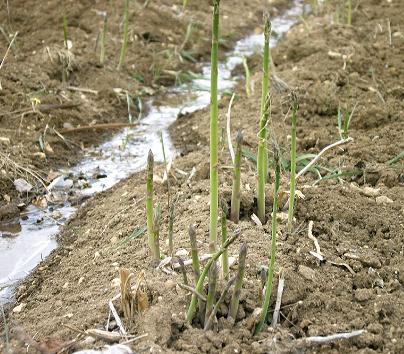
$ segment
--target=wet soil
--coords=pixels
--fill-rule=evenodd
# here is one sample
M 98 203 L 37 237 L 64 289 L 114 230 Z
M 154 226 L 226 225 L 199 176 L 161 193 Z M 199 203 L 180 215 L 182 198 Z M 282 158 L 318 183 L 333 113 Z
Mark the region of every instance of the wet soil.
M 184 318 L 188 303 L 188 293 L 177 286 L 183 280 L 180 273 L 167 274 L 155 267 L 148 252 L 145 234 L 128 241 L 128 237 L 145 225 L 145 173 L 138 173 L 86 203 L 59 235 L 60 245 L 17 289 L 16 303 L 22 310 L 9 313 L 8 322 L 12 329 L 10 333 L 15 350 L 25 350 L 24 343 L 31 342 L 30 350 L 34 352 L 52 345 L 62 348 L 72 339 L 78 340 L 69 348 L 89 347 L 76 331 L 104 327 L 108 317 L 108 301 L 119 293 L 118 270 L 122 266 L 134 272 L 136 279 L 145 279 L 151 306 L 136 317 L 129 327 L 132 333 L 149 335 L 131 345 L 135 351 L 209 353 L 319 352 L 324 353 L 398 353 L 404 352 L 404 264 L 403 259 L 404 201 L 403 162 L 387 163 L 404 149 L 404 117 L 403 110 L 404 40 L 401 15 L 404 5 L 400 2 L 374 1 L 356 4 L 351 27 L 343 23 L 343 12 L 333 2 L 292 29 L 273 52 L 276 78 L 272 80 L 271 140 L 276 139 L 287 165 L 290 128 L 289 88 L 295 89 L 300 100 L 298 139 L 298 154 L 315 153 L 339 139 L 337 124 L 338 106 L 350 110 L 356 105 L 349 134 L 354 141 L 326 154 L 319 163 L 318 172 L 307 173 L 298 182 L 298 188 L 305 197 L 297 201 L 294 233 L 287 232 L 284 221 L 280 220 L 278 234 L 277 277 L 281 272 L 285 278 L 285 290 L 282 298 L 280 326 L 275 329 L 269 328 L 257 336 L 251 334 L 254 309 L 262 305 L 259 266 L 266 265 L 271 236 L 270 223 L 258 227 L 250 218 L 255 209 L 255 163 L 244 157 L 242 177 L 241 237 L 230 248 L 230 254 L 236 255 L 242 242 L 248 245 L 246 276 L 241 296 L 241 303 L 235 327 L 226 320 L 228 306 L 221 306 L 215 331 L 206 331 L 187 324 Z M 174 226 L 175 250 L 189 250 L 188 226 L 195 223 L 201 255 L 208 252 L 209 216 L 208 109 L 178 118 L 171 130 L 171 136 L 182 153 L 172 164 L 169 194 L 177 199 Z M 250 61 L 254 85 L 252 97 L 245 97 L 244 84 L 239 86 L 232 112 L 232 136 L 238 128 L 243 130 L 246 149 L 255 153 L 260 101 L 259 59 Z M 326 335 L 365 328 L 365 333 L 355 339 L 314 347 L 299 348 L 294 340 L 317 335 Z M 220 157 L 220 197 L 229 202 L 232 182 L 231 162 L 226 143 L 222 138 Z M 155 186 L 155 199 L 162 204 L 161 249 L 167 255 L 168 215 L 167 207 L 168 187 L 157 180 Z M 313 233 L 326 260 L 321 262 L 309 252 L 317 250 L 308 235 L 308 223 L 313 220 Z M 225 119 L 229 98 L 224 96 L 220 104 L 221 127 L 225 128 Z M 267 217 L 272 206 L 272 172 L 267 188 Z M 288 190 L 288 171 L 284 169 L 281 190 Z M 164 166 L 157 166 L 156 175 L 162 177 Z M 228 220 L 229 231 L 233 232 L 238 227 Z M 90 346 L 99 347 L 105 343 L 98 340 Z M 188 269 L 189 280 L 193 281 L 192 270 Z M 269 308 L 273 309 L 275 298 L 274 294 Z M 325 178 L 316 184 L 319 174 Z M 284 203 L 287 193 L 281 193 Z

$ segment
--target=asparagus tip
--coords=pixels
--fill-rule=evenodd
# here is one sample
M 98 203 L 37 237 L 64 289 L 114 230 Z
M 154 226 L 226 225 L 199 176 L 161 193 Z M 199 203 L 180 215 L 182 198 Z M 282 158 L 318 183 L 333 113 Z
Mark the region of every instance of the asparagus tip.
M 238 130 L 237 136 L 236 139 L 236 143 L 240 145 L 242 145 L 243 141 L 243 135 L 241 131 L 242 130 Z
M 152 164 L 154 160 L 154 156 L 152 150 L 150 149 L 148 153 L 148 156 L 147 161 L 150 165 L 151 162 Z

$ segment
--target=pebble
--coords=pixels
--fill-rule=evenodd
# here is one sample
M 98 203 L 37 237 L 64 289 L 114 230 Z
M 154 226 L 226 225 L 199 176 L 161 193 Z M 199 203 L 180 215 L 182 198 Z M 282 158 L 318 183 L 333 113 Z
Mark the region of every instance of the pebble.
M 176 284 L 173 280 L 170 279 L 168 280 L 164 283 L 165 288 L 167 289 L 171 289 L 175 288 Z
M 370 197 L 375 197 L 379 195 L 380 193 L 380 189 L 378 188 L 374 188 L 366 186 L 366 187 L 362 188 L 364 189 L 362 190 L 364 195 Z
M 57 220 L 61 218 L 62 218 L 62 213 L 60 211 L 56 210 L 52 212 L 51 216 L 52 218 Z
M 380 197 L 376 197 L 376 203 L 379 204 L 388 204 L 393 203 L 393 200 L 389 198 L 386 196 L 378 196 Z
M 94 337 L 88 336 L 86 337 L 85 337 L 83 341 L 80 343 L 86 344 L 84 345 L 89 345 L 94 343 L 96 339 Z
M 188 256 L 188 252 L 189 253 L 186 249 L 180 249 L 174 254 L 179 257 Z
M 74 128 L 72 124 L 68 122 L 64 122 L 63 124 L 63 128 L 66 129 L 72 129 Z
M 110 243 L 112 244 L 116 244 L 118 241 L 118 237 L 114 236 L 110 239 Z
M 0 137 L 0 143 L 2 144 L 9 145 L 11 141 L 10 140 L 9 138 L 5 137 Z
M 111 286 L 114 287 L 119 287 L 120 285 L 120 279 L 118 278 L 114 278 L 111 282 Z
M 21 304 L 13 308 L 13 313 L 18 313 L 22 312 L 23 308 L 24 309 L 26 305 L 26 303 L 21 303 Z
M 28 182 L 24 179 L 21 178 L 14 180 L 14 185 L 17 191 L 21 193 L 26 193 L 32 190 L 33 186 Z
M 42 152 L 35 152 L 37 153 L 33 153 L 32 156 L 36 158 L 39 158 L 41 160 L 46 160 L 46 154 Z
M 49 184 L 48 189 L 49 190 L 66 190 L 70 189 L 73 185 L 73 180 L 69 179 L 65 179 L 65 177 L 64 176 L 60 176 L 56 178 Z
M 314 281 L 316 277 L 316 272 L 312 269 L 308 267 L 301 265 L 300 265 L 298 269 L 298 271 L 305 279 Z

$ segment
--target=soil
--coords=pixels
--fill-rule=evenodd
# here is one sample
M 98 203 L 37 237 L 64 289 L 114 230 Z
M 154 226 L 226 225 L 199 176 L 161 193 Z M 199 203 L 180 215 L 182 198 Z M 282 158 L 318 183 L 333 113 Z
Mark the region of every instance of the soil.
M 1 197 L 0 206 L 10 204 L 17 205 L 27 195 L 19 195 L 12 184 L 15 179 L 24 178 L 35 187 L 31 196 L 42 191 L 42 184 L 25 170 L 34 172 L 47 182 L 55 175 L 52 170 L 73 165 L 81 159 L 83 149 L 98 144 L 110 136 L 114 129 L 93 129 L 78 131 L 69 129 L 107 123 L 128 123 L 127 92 L 132 100 L 131 114 L 137 118 L 139 111 L 139 100 L 145 102 L 149 95 L 158 96 L 167 87 L 186 79 L 186 73 L 199 71 L 201 67 L 199 63 L 209 58 L 210 44 L 210 7 L 208 1 L 193 1 L 183 12 L 182 1 L 152 0 L 145 8 L 141 1 L 129 1 L 129 39 L 125 63 L 118 72 L 117 68 L 122 40 L 122 24 L 124 1 L 64 1 L 62 5 L 57 1 L 42 2 L 18 0 L 2 4 L 0 11 L 2 34 L 0 44 L 0 53 L 5 53 L 16 30 L 18 34 L 1 70 L 0 101 L 2 109 L 0 113 L 0 146 L 1 160 L 0 191 Z M 248 1 L 240 0 L 236 6 L 224 3 L 222 7 L 228 18 L 221 28 L 222 36 L 221 48 L 223 52 L 261 22 L 265 2 L 258 0 Z M 68 21 L 68 37 L 71 42 L 69 76 L 67 82 L 62 82 L 62 66 L 59 57 L 67 54 L 64 48 L 63 15 Z M 100 64 L 100 35 L 104 21 L 103 12 L 108 16 L 104 65 Z M 274 16 L 287 5 L 286 0 L 276 0 L 271 11 Z M 186 34 L 191 23 L 193 28 L 186 41 Z
M 189 295 L 176 284 L 183 282 L 181 273 L 167 274 L 155 266 L 149 253 L 145 234 L 129 241 L 128 237 L 145 225 L 145 172 L 138 173 L 85 203 L 59 236 L 60 246 L 17 288 L 16 303 L 22 310 L 8 313 L 12 352 L 25 351 L 24 343 L 30 343 L 30 353 L 56 352 L 62 348 L 102 347 L 105 343 L 101 340 L 89 344 L 78 331 L 105 327 L 108 317 L 108 301 L 119 293 L 118 270 L 126 267 L 145 283 L 151 306 L 135 316 L 134 321 L 127 325 L 131 333 L 149 335 L 129 345 L 137 352 L 246 353 L 285 352 L 336 353 L 404 353 L 404 268 L 403 255 L 404 207 L 404 167 L 402 162 L 387 163 L 404 150 L 404 88 L 404 36 L 402 32 L 403 2 L 374 0 L 355 3 L 351 26 L 344 24 L 343 11 L 332 1 L 291 30 L 273 51 L 272 106 L 270 137 L 281 149 L 287 167 L 290 129 L 289 88 L 298 94 L 300 106 L 298 120 L 298 155 L 315 152 L 340 139 L 337 127 L 338 106 L 350 112 L 356 104 L 349 132 L 354 141 L 326 153 L 318 165 L 318 172 L 307 173 L 298 180 L 298 188 L 304 197 L 297 200 L 294 232 L 287 232 L 283 218 L 279 222 L 276 279 L 280 273 L 285 276 L 285 287 L 282 299 L 280 325 L 253 336 L 254 311 L 262 302 L 259 268 L 267 263 L 271 233 L 270 221 L 260 227 L 250 220 L 255 211 L 255 163 L 247 158 L 243 158 L 241 222 L 237 225 L 228 220 L 230 234 L 240 227 L 242 236 L 229 249 L 234 256 L 244 241 L 248 247 L 246 273 L 237 320 L 234 326 L 226 319 L 229 298 L 220 309 L 214 330 L 204 332 L 196 321 L 191 327 L 185 320 Z M 189 250 L 188 226 L 196 224 L 200 254 L 208 253 L 209 223 L 209 133 L 208 129 L 209 109 L 180 117 L 171 128 L 171 136 L 181 153 L 171 167 L 170 188 L 156 180 L 154 199 L 162 204 L 161 249 L 168 255 L 168 220 L 167 197 L 175 198 L 174 245 L 176 250 Z M 255 89 L 250 97 L 245 96 L 244 83 L 236 89 L 237 97 L 232 109 L 232 136 L 239 129 L 243 130 L 245 148 L 255 153 L 260 101 L 260 59 L 252 58 L 249 62 Z M 220 162 L 220 196 L 229 203 L 232 181 L 231 161 L 225 140 L 221 139 Z M 298 340 L 311 336 L 326 335 L 358 329 L 367 330 L 359 337 L 319 346 L 304 346 Z M 310 220 L 325 261 L 320 261 L 309 252 L 317 249 L 307 233 Z M 282 205 L 287 201 L 288 173 L 286 167 L 282 174 L 281 193 Z M 229 97 L 224 97 L 220 103 L 220 126 L 224 129 Z M 272 208 L 273 172 L 267 186 L 267 218 Z M 224 2 L 223 16 L 239 7 Z M 164 166 L 156 166 L 155 174 L 162 177 Z M 98 119 L 106 119 L 108 111 L 102 111 Z M 271 317 L 276 295 L 275 290 L 271 302 Z M 188 279 L 193 282 L 192 270 L 188 269 Z M 79 85 L 84 87 L 92 81 L 82 81 Z M 225 282 L 221 280 L 219 290 L 223 289 Z M 59 114 L 76 114 L 64 110 Z M 124 105 L 120 116 L 126 116 Z M 318 173 L 325 178 L 318 182 Z M 193 168 L 197 172 L 190 178 Z

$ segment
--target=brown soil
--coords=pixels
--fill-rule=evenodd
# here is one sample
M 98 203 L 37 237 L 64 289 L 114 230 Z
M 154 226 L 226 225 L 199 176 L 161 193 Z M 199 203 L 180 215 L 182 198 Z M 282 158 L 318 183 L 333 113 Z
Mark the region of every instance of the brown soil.
M 62 132 L 67 128 L 106 123 L 128 123 L 126 92 L 131 95 L 133 103 L 132 114 L 138 116 L 137 98 L 146 101 L 149 94 L 157 95 L 164 90 L 164 86 L 176 84 L 176 74 L 200 70 L 199 61 L 209 58 L 210 38 L 210 8 L 207 1 L 193 1 L 183 12 L 182 1 L 151 1 L 145 9 L 142 1 L 130 1 L 129 16 L 129 42 L 125 64 L 119 72 L 117 68 L 122 38 L 123 1 L 65 1 L 61 4 L 57 1 L 35 1 L 18 0 L 2 4 L 0 11 L 0 24 L 4 32 L 0 42 L 0 53 L 4 54 L 14 33 L 19 32 L 1 70 L 0 101 L 0 147 L 1 157 L 0 194 L 5 198 L 0 198 L 0 206 L 7 203 L 18 204 L 18 195 L 12 181 L 21 176 L 39 188 L 35 191 L 41 193 L 41 184 L 16 166 L 36 171 L 46 180 L 50 170 L 73 165 L 80 159 L 82 149 L 98 143 L 111 134 L 111 130 L 88 130 L 70 133 Z M 260 23 L 263 9 L 263 0 L 239 0 L 236 7 L 225 2 L 222 6 L 228 17 L 222 28 L 223 39 L 222 52 L 235 41 Z M 63 14 L 68 20 L 68 38 L 73 42 L 70 77 L 66 83 L 62 84 L 62 67 L 57 55 L 65 53 L 63 46 Z M 100 44 L 96 48 L 97 38 L 103 26 L 102 12 L 108 13 L 108 27 L 105 65 L 99 64 Z M 274 14 L 278 13 L 287 3 L 283 0 L 275 1 Z M 189 23 L 193 24 L 191 35 L 183 47 L 183 45 Z M 181 47 L 191 57 L 179 56 Z M 39 140 L 42 135 L 46 149 L 41 148 Z M 67 87 L 79 88 L 85 91 L 75 91 Z M 4 160 L 4 155 L 9 157 L 12 162 Z
M 307 17 L 304 23 L 293 28 L 272 53 L 278 76 L 298 92 L 300 101 L 298 154 L 318 152 L 325 146 L 338 140 L 337 123 L 338 106 L 351 108 L 358 102 L 349 134 L 355 140 L 342 148 L 330 151 L 319 164 L 337 171 L 352 173 L 351 177 L 329 179 L 312 186 L 318 175 L 306 174 L 297 186 L 306 197 L 297 201 L 295 232 L 287 233 L 283 221 L 279 225 L 278 239 L 277 272 L 285 275 L 285 289 L 282 300 L 281 327 L 269 329 L 256 336 L 251 336 L 252 312 L 261 305 L 259 267 L 266 264 L 271 233 L 269 223 L 260 228 L 251 222 L 250 216 L 255 210 L 255 164 L 245 158 L 243 162 L 241 239 L 230 247 L 230 254 L 236 254 L 242 241 L 248 244 L 246 276 L 236 325 L 232 327 L 225 319 L 227 305 L 219 310 L 218 333 L 189 326 L 184 319 L 188 302 L 186 293 L 175 284 L 183 282 L 180 274 L 167 275 L 153 266 L 145 243 L 146 236 L 121 244 L 135 229 L 144 226 L 145 175 L 140 172 L 86 203 L 60 234 L 60 247 L 19 286 L 16 298 L 17 304 L 26 304 L 20 313 L 9 313 L 14 348 L 23 348 L 22 343 L 32 336 L 42 346 L 65 343 L 78 335 L 71 328 L 82 330 L 105 327 L 108 315 L 107 302 L 120 291 L 115 282 L 119 267 L 130 268 L 137 278 L 143 271 L 151 297 L 151 307 L 136 317 L 130 331 L 136 334 L 148 333 L 148 337 L 132 344 L 135 351 L 206 353 L 223 352 L 227 353 L 302 352 L 293 339 L 363 329 L 367 331 L 356 339 L 307 348 L 307 352 L 336 353 L 404 353 L 404 273 L 403 250 L 404 208 L 403 164 L 386 164 L 404 149 L 403 119 L 404 39 L 400 21 L 404 3 L 375 1 L 359 2 L 353 14 L 353 25 L 329 24 L 336 10 L 331 4 L 316 16 Z M 172 127 L 171 134 L 182 154 L 174 163 L 170 194 L 177 197 L 174 228 L 175 249 L 189 249 L 187 230 L 190 223 L 196 224 L 201 254 L 208 251 L 209 210 L 208 109 L 178 119 Z M 246 147 L 255 152 L 260 85 L 256 84 L 254 94 L 247 99 L 241 85 L 237 91 L 238 97 L 232 111 L 232 130 L 243 129 Z M 289 133 L 288 92 L 273 91 L 271 135 L 286 152 Z M 232 179 L 229 154 L 225 142 L 220 157 L 220 194 L 226 201 L 230 199 Z M 161 239 L 162 250 L 167 254 L 167 186 L 156 183 L 155 196 L 163 205 Z M 308 252 L 316 250 L 306 233 L 309 220 L 314 222 L 313 232 L 326 259 L 322 264 Z M 221 100 L 220 118 L 223 127 L 229 98 Z M 258 61 L 250 60 L 255 82 L 260 82 Z M 272 179 L 268 186 L 268 217 L 272 201 Z M 288 190 L 288 172 L 283 172 L 282 190 Z M 190 172 L 195 167 L 197 173 L 191 180 L 178 171 Z M 335 57 L 330 51 L 347 55 L 346 68 L 341 57 Z M 390 46 L 387 19 L 390 19 L 392 44 Z M 81 347 L 85 345 L 79 338 L 75 346 Z M 160 165 L 155 172 L 161 176 L 163 169 Z M 229 227 L 232 232 L 237 226 L 229 222 Z M 92 346 L 102 346 L 104 342 L 98 341 Z M 273 310 L 275 293 L 270 306 Z

